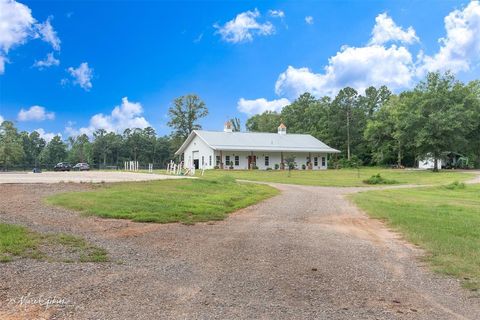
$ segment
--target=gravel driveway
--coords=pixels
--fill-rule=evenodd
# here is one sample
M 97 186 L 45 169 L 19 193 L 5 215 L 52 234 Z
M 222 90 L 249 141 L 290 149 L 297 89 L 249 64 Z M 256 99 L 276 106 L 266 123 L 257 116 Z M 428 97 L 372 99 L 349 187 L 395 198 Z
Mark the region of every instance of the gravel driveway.
M 40 199 L 46 195 L 62 191 L 86 189 L 89 185 L 59 184 L 45 185 L 0 185 L 0 220 L 23 224 L 39 231 L 67 232 L 82 236 L 108 250 L 112 261 L 107 263 L 58 263 L 23 259 L 0 265 L 0 319 L 44 319 L 334 319 L 480 319 L 480 301 L 477 295 L 461 288 L 458 281 L 431 273 L 421 260 L 422 252 L 403 241 L 379 222 L 369 219 L 346 200 L 344 195 L 361 189 L 275 185 L 282 191 L 281 195 L 233 214 L 225 221 L 188 226 L 179 224 L 148 224 L 81 216 L 72 212 L 43 205 Z M 45 309 L 34 303 L 19 303 L 22 296 L 32 298 L 61 298 L 65 301 Z
M 175 179 L 188 178 L 183 176 L 168 175 L 148 173 L 114 171 L 71 171 L 69 172 L 44 172 L 40 173 L 22 172 L 0 173 L 0 184 L 5 184 L 30 183 L 34 184 L 41 183 L 68 183 L 72 182 L 77 183 L 106 183 L 132 181 L 141 181 L 156 180 Z

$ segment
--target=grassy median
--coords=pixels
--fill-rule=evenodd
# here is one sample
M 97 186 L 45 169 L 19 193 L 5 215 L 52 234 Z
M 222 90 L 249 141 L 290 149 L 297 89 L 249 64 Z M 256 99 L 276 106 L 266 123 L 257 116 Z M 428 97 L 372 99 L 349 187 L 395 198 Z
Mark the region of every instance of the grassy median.
M 407 240 L 425 249 L 428 253 L 427 257 L 436 271 L 455 276 L 463 280 L 465 286 L 474 290 L 480 290 L 480 185 L 471 185 L 467 186 L 458 183 L 445 186 L 422 188 L 370 191 L 356 194 L 352 196 L 355 203 L 367 212 L 370 216 L 383 220 L 394 229 L 404 234 Z
M 154 222 L 161 223 L 180 222 L 188 224 L 199 222 L 224 219 L 230 213 L 238 209 L 249 206 L 274 195 L 279 194 L 277 190 L 269 186 L 249 183 L 239 183 L 229 176 L 211 180 L 193 179 L 167 180 L 112 184 L 99 187 L 93 191 L 65 193 L 52 196 L 47 199 L 48 203 L 80 211 L 88 215 L 94 215 L 107 218 L 113 218 L 128 219 L 139 222 Z
M 288 170 L 206 170 L 203 177 L 204 179 L 216 178 L 228 175 L 238 179 L 279 183 L 318 186 L 342 186 L 346 187 L 365 186 L 369 185 L 363 182 L 374 175 L 379 174 L 385 179 L 394 181 L 399 184 L 437 184 L 448 183 L 455 180 L 462 181 L 472 178 L 473 174 L 447 170 L 443 170 L 437 173 L 425 170 L 418 170 L 388 169 L 377 167 L 362 167 L 359 169 L 349 169 L 307 170 L 292 170 L 289 175 Z

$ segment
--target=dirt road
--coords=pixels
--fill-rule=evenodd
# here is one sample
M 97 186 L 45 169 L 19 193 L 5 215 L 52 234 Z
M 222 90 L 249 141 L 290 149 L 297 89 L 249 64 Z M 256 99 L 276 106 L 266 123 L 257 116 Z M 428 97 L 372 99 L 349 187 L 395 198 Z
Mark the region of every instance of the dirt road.
M 108 250 L 112 261 L 107 263 L 55 263 L 24 259 L 0 265 L 0 319 L 26 316 L 65 319 L 339 319 L 480 319 L 480 299 L 472 293 L 461 288 L 458 281 L 432 273 L 421 261 L 422 252 L 401 240 L 377 221 L 369 219 L 346 200 L 343 195 L 360 189 L 276 185 L 283 194 L 231 215 L 226 221 L 189 226 L 178 224 L 162 225 L 84 217 L 72 212 L 43 205 L 40 199 L 46 195 L 61 191 L 88 188 L 84 185 L 63 184 L 45 185 L 0 185 L 0 221 L 19 223 L 40 231 L 67 232 L 82 236 Z M 68 302 L 45 309 L 35 304 L 19 303 L 22 296 L 35 297 L 59 297 Z

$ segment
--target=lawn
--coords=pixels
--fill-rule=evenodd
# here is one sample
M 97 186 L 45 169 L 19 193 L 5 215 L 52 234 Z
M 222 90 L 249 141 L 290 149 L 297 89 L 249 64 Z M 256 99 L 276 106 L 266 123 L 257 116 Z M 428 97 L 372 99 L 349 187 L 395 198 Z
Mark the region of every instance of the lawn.
M 464 188 L 456 188 L 450 189 L 444 186 L 433 187 L 362 192 L 352 196 L 353 201 L 371 216 L 383 220 L 392 228 L 404 234 L 407 240 L 425 249 L 428 253 L 427 260 L 431 262 L 434 270 L 461 278 L 466 287 L 475 290 L 480 289 L 480 185 L 469 185 Z
M 99 187 L 93 191 L 67 193 L 55 195 L 46 200 L 51 204 L 61 206 L 80 211 L 88 215 L 94 215 L 107 218 L 115 218 L 128 219 L 140 222 L 156 222 L 161 223 L 180 222 L 188 224 L 199 222 L 224 219 L 230 213 L 238 209 L 249 206 L 274 195 L 279 191 L 269 186 L 247 183 L 239 183 L 230 177 L 222 177 L 217 179 L 197 179 L 163 180 L 155 181 L 111 184 Z
M 456 180 L 463 181 L 473 177 L 473 174 L 451 171 L 443 171 L 436 173 L 431 171 L 415 170 L 388 169 L 376 167 L 364 167 L 359 169 L 319 170 L 310 171 L 302 170 L 294 170 L 290 172 L 290 177 L 288 171 L 272 170 L 268 171 L 264 170 L 206 170 L 203 177 L 207 179 L 221 177 L 227 175 L 231 176 L 237 179 L 293 184 L 319 186 L 343 186 L 347 187 L 364 186 L 369 186 L 362 181 L 378 173 L 385 179 L 394 180 L 400 184 L 436 184 L 449 183 Z
M 22 226 L 10 224 L 0 223 L 0 262 L 8 262 L 18 258 L 31 258 L 52 261 L 75 262 L 73 261 L 90 262 L 100 262 L 107 261 L 107 251 L 90 244 L 81 238 L 65 234 L 51 234 L 53 233 L 43 234 L 34 232 Z

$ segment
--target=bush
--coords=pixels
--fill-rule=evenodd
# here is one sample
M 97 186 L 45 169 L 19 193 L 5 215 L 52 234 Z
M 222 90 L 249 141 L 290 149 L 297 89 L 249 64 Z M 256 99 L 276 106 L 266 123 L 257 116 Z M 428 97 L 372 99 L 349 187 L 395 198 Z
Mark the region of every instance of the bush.
M 338 167 L 341 168 L 354 168 L 358 167 L 362 165 L 362 162 L 357 156 L 353 155 L 350 160 L 349 160 L 345 158 L 338 160 Z
M 384 178 L 379 174 L 375 174 L 377 175 L 372 175 L 369 179 L 363 180 L 364 183 L 372 185 L 383 184 L 395 184 L 399 182 L 395 180 L 386 179 Z
M 457 181 L 454 182 L 450 184 L 445 186 L 445 188 L 450 190 L 465 189 L 466 187 L 465 183 Z
M 267 167 L 266 170 L 268 171 L 273 169 L 271 167 Z
M 221 168 L 217 165 L 213 167 L 215 168 L 213 169 L 217 169 Z
M 280 166 L 279 164 L 275 164 L 274 166 L 275 170 L 277 170 L 281 167 Z
M 301 168 L 302 166 L 302 170 L 305 170 L 306 169 L 306 165 L 304 164 L 302 164 Z

